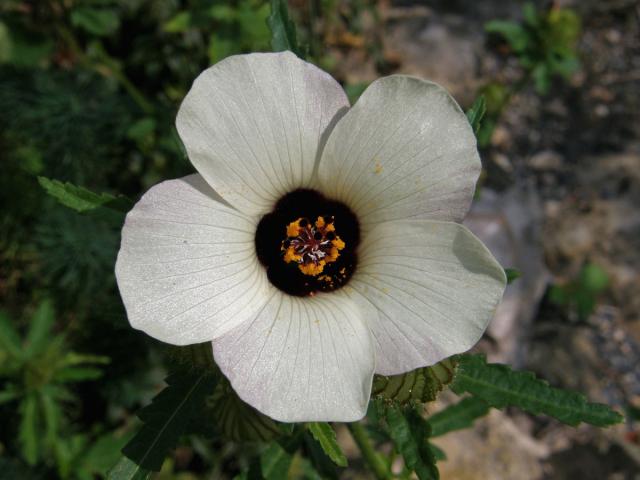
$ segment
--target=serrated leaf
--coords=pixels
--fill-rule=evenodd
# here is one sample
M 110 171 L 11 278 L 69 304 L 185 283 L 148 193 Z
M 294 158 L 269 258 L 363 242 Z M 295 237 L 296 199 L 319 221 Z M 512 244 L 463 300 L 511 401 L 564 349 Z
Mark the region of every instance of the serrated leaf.
M 260 463 L 262 474 L 265 480 L 280 480 L 288 478 L 288 472 L 292 462 L 292 456 L 276 442 L 272 442 L 266 450 L 260 455 Z
M 407 468 L 414 471 L 420 480 L 435 480 L 439 479 L 439 474 L 435 463 L 435 459 L 430 449 L 427 441 L 428 431 L 422 418 L 414 412 L 410 410 L 403 410 L 403 408 L 398 406 L 391 406 L 387 408 L 386 419 L 391 437 L 397 450 L 403 457 Z
M 151 476 L 151 472 L 142 468 L 130 459 L 124 456 L 123 456 L 113 468 L 108 472 L 107 477 L 108 480 L 148 480 Z
M 484 95 L 480 95 L 474 102 L 472 106 L 466 113 L 467 118 L 475 134 L 477 135 L 479 131 L 481 126 L 481 122 L 486 112 L 486 101 Z
M 221 379 L 218 384 L 213 395 L 208 401 L 209 410 L 213 416 L 213 421 L 219 430 L 227 439 L 240 442 L 249 441 L 268 441 L 284 434 L 277 422 L 264 415 L 240 399 L 231 387 L 226 379 Z
M 184 372 L 171 375 L 166 379 L 167 387 L 163 390 L 153 399 L 151 404 L 143 408 L 137 415 L 145 423 L 136 435 L 122 450 L 124 454 L 146 470 L 159 471 L 168 451 L 175 446 L 195 413 L 201 412 L 204 408 L 206 395 L 211 395 L 217 382 L 217 378 L 206 373 L 198 374 Z
M 376 375 L 373 382 L 372 393 L 373 398 L 380 399 L 402 405 L 414 402 L 420 402 L 425 403 L 435 400 L 438 394 L 453 380 L 456 368 L 456 362 L 455 358 L 449 358 L 435 365 L 418 369 L 401 375 L 387 376 Z
M 518 270 L 513 268 L 505 268 L 505 272 L 507 280 L 507 284 L 510 284 L 517 279 L 521 277 L 522 273 Z
M 314 438 L 320 445 L 329 458 L 337 465 L 343 467 L 347 467 L 347 460 L 338 443 L 336 438 L 336 434 L 333 428 L 328 423 L 322 422 L 312 422 L 307 424 L 309 430 Z
M 271 13 L 267 19 L 267 23 L 272 33 L 271 44 L 273 51 L 277 52 L 289 50 L 302 58 L 302 52 L 298 45 L 295 23 L 289 17 L 288 5 L 286 0 L 271 0 Z
M 109 194 L 103 193 L 97 194 L 85 188 L 76 186 L 68 182 L 64 183 L 57 180 L 52 180 L 45 177 L 39 176 L 38 181 L 44 190 L 50 195 L 55 198 L 62 204 L 72 209 L 82 213 L 88 212 L 99 209 L 101 207 L 122 213 L 128 212 L 132 206 L 130 201 L 121 195 L 117 197 Z
M 449 432 L 471 427 L 476 419 L 484 416 L 489 412 L 490 408 L 487 403 L 480 399 L 475 397 L 466 397 L 456 404 L 452 405 L 437 413 L 429 417 L 428 422 L 431 427 L 431 437 L 435 437 L 443 435 Z
M 451 388 L 456 394 L 469 393 L 483 400 L 492 407 L 501 408 L 515 406 L 534 414 L 544 414 L 555 418 L 566 424 L 575 426 L 582 422 L 603 427 L 621 422 L 623 417 L 607 405 L 588 402 L 584 396 L 576 392 L 551 387 L 546 381 L 537 378 L 532 372 L 522 371 L 513 371 L 509 366 L 500 364 L 487 364 L 484 355 L 475 354 L 458 356 L 459 364 L 457 373 Z

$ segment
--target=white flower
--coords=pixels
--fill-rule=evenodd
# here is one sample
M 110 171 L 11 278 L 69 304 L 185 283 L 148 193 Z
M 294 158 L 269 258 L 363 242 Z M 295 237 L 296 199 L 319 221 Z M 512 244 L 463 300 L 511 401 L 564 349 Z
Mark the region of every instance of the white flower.
M 491 320 L 505 286 L 505 273 L 484 245 L 459 222 L 467 212 L 481 167 L 473 132 L 457 103 L 438 85 L 408 76 L 390 76 L 374 81 L 352 108 L 339 84 L 326 73 L 288 53 L 235 55 L 206 70 L 197 78 L 179 110 L 176 127 L 199 174 L 160 183 L 149 190 L 126 217 L 116 269 L 118 283 L 131 325 L 162 341 L 178 345 L 212 341 L 215 360 L 241 398 L 265 414 L 282 421 L 356 421 L 365 415 L 374 373 L 397 374 L 434 363 L 474 346 Z

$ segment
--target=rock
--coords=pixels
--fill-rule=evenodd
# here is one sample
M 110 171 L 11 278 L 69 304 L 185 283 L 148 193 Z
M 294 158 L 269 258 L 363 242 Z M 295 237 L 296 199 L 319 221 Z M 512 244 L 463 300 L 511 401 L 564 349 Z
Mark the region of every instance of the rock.
M 544 150 L 531 156 L 528 161 L 528 166 L 534 170 L 557 170 L 561 169 L 564 163 L 564 159 L 559 153 L 549 150 Z
M 543 262 L 540 238 L 541 218 L 542 211 L 537 198 L 532 188 L 521 186 L 500 194 L 488 189 L 482 189 L 479 199 L 475 201 L 471 211 L 464 223 L 484 242 L 504 267 L 517 269 L 522 273 L 521 277 L 507 287 L 505 294 L 488 329 L 488 333 L 496 342 L 490 347 L 489 358 L 493 361 L 507 362 L 517 367 L 524 363 L 526 354 L 524 346 L 529 327 L 547 285 L 549 277 Z

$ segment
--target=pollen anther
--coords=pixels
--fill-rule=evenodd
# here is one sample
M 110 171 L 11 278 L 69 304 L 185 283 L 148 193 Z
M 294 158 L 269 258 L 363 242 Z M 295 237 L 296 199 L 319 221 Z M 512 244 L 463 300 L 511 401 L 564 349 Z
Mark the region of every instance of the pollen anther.
M 281 247 L 284 263 L 297 263 L 300 271 L 305 275 L 316 276 L 322 273 L 326 265 L 336 261 L 340 255 L 339 251 L 345 248 L 345 243 L 335 233 L 333 218 L 325 218 L 319 215 L 314 223 L 309 222 L 306 218 L 299 218 L 287 225 L 286 230 L 287 238 L 282 241 Z

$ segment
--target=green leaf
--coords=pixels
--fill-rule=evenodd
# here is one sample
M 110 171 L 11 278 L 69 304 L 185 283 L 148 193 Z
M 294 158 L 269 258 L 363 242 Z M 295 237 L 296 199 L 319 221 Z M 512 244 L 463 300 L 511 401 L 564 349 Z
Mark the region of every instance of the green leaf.
M 209 401 L 209 410 L 213 416 L 212 422 L 227 439 L 239 442 L 252 441 L 267 441 L 282 435 L 283 432 L 278 423 L 258 411 L 240 399 L 231 387 L 226 379 L 221 379 L 218 384 L 212 397 Z
M 593 263 L 588 263 L 581 269 L 579 280 L 581 287 L 593 293 L 599 293 L 608 287 L 609 283 L 609 278 L 605 270 Z
M 271 0 L 271 13 L 267 19 L 267 23 L 272 32 L 271 43 L 273 51 L 277 52 L 289 50 L 302 58 L 302 52 L 298 45 L 295 25 L 289 16 L 287 0 Z
M 46 430 L 46 440 L 49 445 L 54 444 L 59 440 L 58 433 L 60 422 L 63 415 L 59 404 L 58 404 L 47 385 L 42 390 L 39 396 L 41 406 Z
M 465 113 L 471 126 L 476 136 L 480 130 L 481 122 L 486 112 L 486 101 L 484 95 L 480 95 L 475 101 L 471 108 Z
M 85 448 L 83 450 L 81 461 L 76 465 L 74 469 L 77 474 L 81 474 L 90 479 L 107 477 L 113 466 L 119 463 L 122 459 L 120 451 L 124 445 L 132 435 L 124 435 L 114 432 L 109 432 L 98 437 Z M 137 472 L 139 479 L 142 471 L 138 468 Z M 134 463 L 131 471 L 136 471 Z M 129 459 L 125 459 L 132 463 Z
M 429 402 L 435 400 L 440 391 L 453 380 L 457 364 L 455 358 L 449 358 L 435 365 L 418 369 L 401 375 L 387 376 L 376 375 L 373 382 L 372 393 L 372 398 L 403 405 L 413 402 Z
M 546 381 L 536 378 L 532 372 L 520 371 L 513 371 L 509 366 L 500 364 L 487 364 L 484 355 L 460 355 L 456 377 L 451 387 L 455 393 L 460 394 L 467 392 L 483 400 L 492 407 L 501 408 L 515 406 L 534 414 L 547 414 L 569 425 L 575 426 L 582 422 L 602 427 L 620 423 L 624 417 L 606 405 L 588 402 L 584 396 L 579 393 L 550 387 Z
M 38 461 L 39 455 L 39 448 L 37 424 L 38 422 L 38 411 L 37 407 L 38 401 L 36 394 L 31 393 L 27 396 L 20 405 L 20 416 L 19 439 L 21 446 L 23 457 L 29 465 L 33 465 Z
M 506 268 L 505 271 L 506 276 L 507 280 L 507 284 L 510 284 L 517 279 L 521 277 L 522 273 L 518 270 L 513 268 Z
M 463 429 L 471 427 L 476 419 L 484 416 L 489 412 L 490 408 L 487 403 L 480 399 L 475 397 L 466 397 L 456 404 L 452 405 L 441 411 L 431 416 L 428 421 L 431 427 L 431 437 L 435 437 L 440 436 L 452 431 Z
M 89 7 L 78 7 L 71 12 L 71 22 L 73 26 L 77 27 L 97 36 L 107 36 L 117 31 L 120 24 L 118 15 L 115 11 L 108 9 L 100 9 Z
M 265 480 L 280 480 L 288 478 L 288 472 L 292 462 L 292 456 L 286 451 L 276 442 L 272 442 L 266 450 L 260 455 L 260 464 L 263 476 Z
M 343 467 L 347 467 L 347 460 L 336 439 L 336 434 L 333 428 L 328 423 L 320 422 L 313 422 L 307 424 L 309 430 L 314 438 L 321 446 L 323 450 L 332 461 L 337 465 Z
M 395 406 L 387 407 L 386 418 L 390 434 L 395 446 L 404 459 L 406 466 L 415 472 L 420 480 L 434 480 L 439 478 L 439 474 L 435 463 L 435 459 L 431 452 L 427 441 L 428 431 L 422 418 L 411 410 L 403 411 L 402 407 Z
M 45 177 L 39 176 L 38 181 L 44 190 L 50 195 L 55 198 L 62 204 L 72 209 L 82 213 L 91 211 L 103 207 L 119 212 L 125 213 L 129 211 L 132 205 L 130 201 L 121 195 L 117 197 L 106 193 L 97 194 L 82 187 L 76 186 L 68 182 L 64 183 L 57 180 L 52 180 Z
M 445 452 L 440 448 L 436 445 L 432 443 L 428 443 L 428 447 L 430 450 L 431 454 L 436 462 L 440 461 L 444 461 L 448 459 Z
M 21 392 L 10 385 L 5 387 L 5 390 L 0 391 L 0 405 L 10 402 L 17 399 L 21 396 Z
M 371 82 L 360 82 L 353 84 L 348 84 L 344 86 L 345 93 L 347 94 L 350 104 L 354 105 L 358 99 L 362 94 L 367 89 Z
M 25 357 L 30 357 L 41 352 L 49 343 L 51 336 L 51 332 L 55 319 L 53 308 L 50 301 L 43 301 L 39 306 L 31 319 L 29 330 L 27 334 L 26 343 L 24 350 Z
M 484 25 L 487 32 L 497 34 L 503 36 L 515 53 L 520 53 L 527 49 L 531 41 L 531 39 L 527 31 L 522 26 L 517 23 L 511 21 L 493 20 Z
M 163 31 L 170 33 L 178 33 L 186 31 L 190 27 L 192 18 L 191 12 L 187 11 L 182 11 L 177 14 L 165 23 L 163 27 Z
M 65 383 L 66 382 L 78 382 L 97 379 L 101 377 L 103 373 L 101 369 L 90 367 L 66 367 L 57 371 L 54 377 L 56 381 Z
M 161 467 L 168 450 L 175 446 L 195 413 L 201 412 L 204 408 L 206 395 L 211 395 L 218 379 L 205 373 L 195 374 L 185 372 L 171 375 L 166 379 L 167 387 L 154 398 L 151 404 L 143 408 L 138 414 L 144 425 L 136 435 L 123 449 L 123 453 L 143 468 L 148 470 L 159 471 Z
M 12 324 L 11 320 L 4 312 L 0 311 L 0 348 L 8 353 L 15 358 L 19 358 L 22 357 L 22 346 L 20 337 L 17 331 Z
M 148 480 L 151 476 L 151 471 L 144 469 L 127 457 L 123 456 L 113 468 L 108 472 L 107 479 L 110 480 Z

